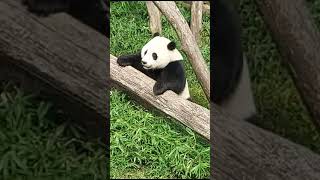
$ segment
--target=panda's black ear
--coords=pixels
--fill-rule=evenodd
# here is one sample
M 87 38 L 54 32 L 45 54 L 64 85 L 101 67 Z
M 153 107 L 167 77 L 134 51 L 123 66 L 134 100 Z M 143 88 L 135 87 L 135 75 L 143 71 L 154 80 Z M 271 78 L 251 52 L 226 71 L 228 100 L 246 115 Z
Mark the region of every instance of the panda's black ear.
M 173 50 L 177 47 L 176 46 L 175 42 L 171 41 L 167 46 L 167 47 L 169 50 Z
M 160 36 L 160 34 L 161 33 L 157 32 L 153 34 L 153 37 Z

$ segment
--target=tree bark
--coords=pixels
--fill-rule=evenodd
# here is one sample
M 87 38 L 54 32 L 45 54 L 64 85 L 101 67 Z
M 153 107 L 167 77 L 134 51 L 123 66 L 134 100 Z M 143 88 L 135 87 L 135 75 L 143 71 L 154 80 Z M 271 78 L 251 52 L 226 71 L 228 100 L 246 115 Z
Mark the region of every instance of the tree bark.
M 175 29 L 181 41 L 183 51 L 187 54 L 197 77 L 208 100 L 210 99 L 210 83 L 209 70 L 206 64 L 198 46 L 194 37 L 187 23 L 174 2 L 172 1 L 154 1 L 155 4 L 166 17 L 171 24 Z
M 146 105 L 153 107 L 175 119 L 192 129 L 207 139 L 209 139 L 210 117 L 209 110 L 199 105 L 187 100 L 181 98 L 177 96 L 174 92 L 170 91 L 166 91 L 163 95 L 155 96 L 152 90 L 155 81 L 143 74 L 139 71 L 130 66 L 124 67 L 119 66 L 116 61 L 116 57 L 110 55 L 110 75 L 113 85 L 126 91 L 130 94 L 136 99 L 140 102 Z
M 0 77 L 1 81 L 12 81 L 16 82 L 28 91 L 33 93 L 38 92 L 53 101 L 59 107 L 65 109 L 65 113 L 69 114 L 74 119 L 84 124 L 89 134 L 106 139 L 108 112 L 108 81 L 107 83 L 108 69 L 107 57 L 108 51 L 108 42 L 106 37 L 64 13 L 55 14 L 48 17 L 39 17 L 27 11 L 27 8 L 21 5 L 21 1 L 15 0 L 2 0 L 0 3 L 0 62 L 1 60 Z
M 320 46 L 320 35 L 311 18 L 309 11 L 306 6 L 306 2 L 302 0 L 297 0 L 293 1 L 289 0 L 257 0 L 256 2 L 262 14 L 265 21 L 269 27 L 282 55 L 284 60 L 290 65 L 292 74 L 296 85 L 317 127 L 320 128 L 320 52 L 319 54 Z
M 238 121 L 230 118 L 226 115 L 221 113 L 218 107 L 211 103 L 211 125 L 210 129 L 211 141 L 211 178 L 217 180 L 236 180 L 243 179 L 274 180 L 283 180 L 287 179 L 294 180 L 318 180 L 320 176 L 320 156 L 314 153 L 308 149 L 302 146 L 289 141 L 279 136 L 255 126 L 245 121 Z
M 152 1 L 146 1 L 147 8 L 149 16 L 149 23 L 150 29 L 152 33 L 153 34 L 157 32 L 161 34 L 162 30 L 161 19 L 161 13 L 157 7 L 156 7 Z
M 194 1 L 192 2 L 191 11 L 191 23 L 190 28 L 198 44 L 201 40 L 201 36 L 200 35 L 202 27 L 202 10 L 203 2 L 201 1 Z

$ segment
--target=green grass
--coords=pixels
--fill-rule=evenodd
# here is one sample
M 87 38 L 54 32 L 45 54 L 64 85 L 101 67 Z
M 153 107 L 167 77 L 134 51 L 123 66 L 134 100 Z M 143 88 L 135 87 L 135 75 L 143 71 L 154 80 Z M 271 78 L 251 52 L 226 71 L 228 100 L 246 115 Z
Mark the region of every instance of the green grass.
M 210 147 L 205 143 L 190 130 L 168 118 L 146 109 L 121 92 L 113 90 L 111 96 L 111 177 L 116 178 L 205 178 L 209 177 Z M 144 2 L 111 2 L 111 35 L 110 42 L 111 46 L 110 53 L 116 56 L 138 52 L 146 42 L 150 40 L 152 36 L 149 29 L 148 13 Z M 183 54 L 191 96 L 198 103 L 208 108 L 208 102 L 184 53 Z M 210 54 L 210 20 L 208 16 L 204 16 L 204 28 L 201 41 L 200 48 L 209 66 Z M 162 35 L 176 42 L 178 49 L 181 49 L 181 45 L 174 30 L 164 17 L 162 17 L 162 24 L 163 28 Z M 179 8 L 186 19 L 190 21 L 190 11 L 179 6 Z
M 123 93 L 113 90 L 111 97 L 111 161 L 111 176 L 114 178 L 165 178 L 201 178 L 208 177 L 209 171 L 209 154 L 210 148 L 199 139 L 189 128 L 185 128 L 167 120 L 167 118 L 159 116 L 157 114 L 149 112 L 136 103 L 131 101 L 129 97 Z
M 1 156 L 0 161 L 0 179 L 51 179 L 105 179 L 106 169 L 106 164 L 105 147 L 94 141 L 89 142 L 81 139 L 81 130 L 73 124 L 62 118 L 54 111 L 50 103 L 36 101 L 32 95 L 26 95 L 20 90 L 16 88 L 8 90 L 8 86 L 4 90 L 0 91 L 0 143 L 1 141 L 0 152 Z
M 240 8 L 243 30 L 243 46 L 249 59 L 249 67 L 251 71 L 251 78 L 253 81 L 253 88 L 257 106 L 258 106 L 259 116 L 253 123 L 259 126 L 272 131 L 295 142 L 306 146 L 316 152 L 320 153 L 320 136 L 312 122 L 305 108 L 290 76 L 285 64 L 282 61 L 275 44 L 271 37 L 271 35 L 258 12 L 257 8 L 253 0 L 241 0 Z M 313 16 L 319 27 L 320 4 L 320 0 L 312 0 L 314 1 L 309 1 Z

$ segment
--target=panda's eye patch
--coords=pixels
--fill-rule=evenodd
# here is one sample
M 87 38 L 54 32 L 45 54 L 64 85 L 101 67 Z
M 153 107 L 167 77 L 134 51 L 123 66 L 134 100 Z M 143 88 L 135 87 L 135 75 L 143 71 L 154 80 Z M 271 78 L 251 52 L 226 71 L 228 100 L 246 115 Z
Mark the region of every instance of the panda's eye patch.
M 144 53 L 144 56 L 147 52 L 147 49 Z
M 157 54 L 156 53 L 152 53 L 152 56 L 155 61 L 157 58 Z

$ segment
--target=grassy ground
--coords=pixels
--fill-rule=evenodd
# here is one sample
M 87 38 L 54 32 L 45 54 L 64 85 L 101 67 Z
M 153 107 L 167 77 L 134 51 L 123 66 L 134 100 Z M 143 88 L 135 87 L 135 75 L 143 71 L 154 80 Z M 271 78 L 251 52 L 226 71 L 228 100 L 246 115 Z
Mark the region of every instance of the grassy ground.
M 82 140 L 80 129 L 62 117 L 59 116 L 57 112 L 53 111 L 52 106 L 50 103 L 36 101 L 33 96 L 24 94 L 20 89 L 1 89 L 0 94 L 0 140 L 1 144 L 0 149 L 0 179 L 13 179 L 17 180 L 22 179 L 35 179 L 35 177 L 42 179 L 105 179 L 106 169 L 106 165 L 105 148 L 97 142 L 89 142 Z
M 281 59 L 279 54 L 267 28 L 258 12 L 253 0 L 241 0 L 240 7 L 243 29 L 243 44 L 246 54 L 249 59 L 249 64 L 251 72 L 251 77 L 253 81 L 253 86 L 254 94 L 260 115 L 253 123 L 257 124 L 259 126 L 272 131 L 295 142 L 306 146 L 316 152 L 320 153 L 320 135 L 315 129 L 305 108 L 302 103 L 300 98 L 284 63 L 281 63 Z M 320 4 L 320 0 L 313 0 L 308 2 L 314 17 L 319 27 Z
M 173 122 L 168 118 L 147 110 L 130 99 L 128 96 L 121 92 L 113 90 L 111 96 L 111 176 L 114 178 L 205 178 L 209 176 L 209 158 L 210 149 L 209 145 L 202 142 L 191 130 Z M 152 36 L 149 30 L 147 9 L 144 2 L 111 2 L 111 35 L 110 42 L 111 46 L 110 53 L 116 56 L 138 52 L 141 48 Z M 187 76 L 192 98 L 201 105 L 208 107 L 208 103 L 185 55 L 184 57 Z M 210 20 L 208 16 L 204 16 L 204 30 L 202 34 L 201 45 L 202 52 L 209 65 L 210 49 Z M 182 49 L 174 30 L 164 17 L 162 19 L 163 31 L 161 34 L 177 42 L 178 49 Z M 180 7 L 181 13 L 190 21 L 190 13 L 187 9 Z

